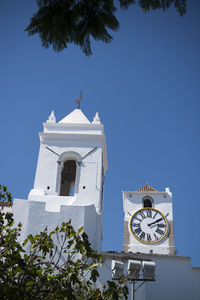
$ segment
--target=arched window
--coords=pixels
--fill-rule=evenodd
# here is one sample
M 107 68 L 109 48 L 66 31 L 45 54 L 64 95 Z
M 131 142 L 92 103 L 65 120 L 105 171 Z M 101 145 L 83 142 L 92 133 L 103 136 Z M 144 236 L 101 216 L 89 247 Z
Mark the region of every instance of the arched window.
M 152 203 L 151 199 L 147 198 L 143 200 L 143 207 L 152 207 Z
M 61 181 L 60 192 L 60 196 L 72 196 L 74 195 L 74 191 L 76 175 L 76 161 L 74 160 L 66 160 L 68 161 L 64 162 L 63 167 L 61 174 Z

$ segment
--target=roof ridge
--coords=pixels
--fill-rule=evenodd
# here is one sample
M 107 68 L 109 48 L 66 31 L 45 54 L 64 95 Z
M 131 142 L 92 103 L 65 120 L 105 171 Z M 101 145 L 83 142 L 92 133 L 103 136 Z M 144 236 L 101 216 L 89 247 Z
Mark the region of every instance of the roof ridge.
M 136 191 L 139 192 L 158 192 L 158 190 L 156 190 L 156 189 L 152 187 L 147 183 L 146 185 Z

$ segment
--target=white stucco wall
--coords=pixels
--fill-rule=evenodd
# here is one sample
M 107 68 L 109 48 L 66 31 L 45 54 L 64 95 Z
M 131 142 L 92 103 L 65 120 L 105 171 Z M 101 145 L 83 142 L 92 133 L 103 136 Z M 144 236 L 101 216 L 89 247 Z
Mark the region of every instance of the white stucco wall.
M 20 221 L 23 225 L 22 233 L 20 237 L 21 242 L 26 238 L 28 234 L 36 234 L 40 232 L 48 225 L 49 232 L 62 224 L 62 223 L 67 221 L 72 220 L 72 224 L 76 230 L 83 226 L 85 231 L 88 235 L 92 248 L 100 251 L 101 245 L 101 217 L 97 213 L 94 205 L 82 206 L 65 205 L 61 205 L 60 210 L 56 212 L 46 210 L 46 202 L 33 201 L 29 200 L 15 199 L 13 207 L 13 210 L 15 221 L 18 224 Z
M 193 292 L 194 290 L 193 295 L 193 300 L 200 300 L 200 268 L 192 268 L 192 282 Z
M 137 254 L 137 260 L 140 256 L 141 260 L 150 259 L 156 263 L 156 282 L 145 282 L 140 288 L 141 282 L 136 282 L 135 285 L 136 292 L 135 293 L 135 300 L 199 300 L 200 298 L 199 290 L 200 284 L 200 272 L 195 270 L 193 274 L 190 258 L 186 257 L 178 256 L 156 255 L 152 256 L 149 255 Z M 127 262 L 129 258 L 134 260 L 136 256 L 131 257 L 131 254 L 126 254 L 130 257 L 127 259 L 121 258 L 122 256 L 120 253 L 117 259 L 117 255 L 106 257 L 104 261 L 103 267 L 100 272 L 99 284 L 103 285 L 107 280 L 111 280 L 111 263 L 112 259 L 122 261 L 125 263 L 125 271 L 127 268 Z M 132 300 L 131 295 L 131 283 L 129 286 L 130 289 L 129 300 Z M 125 253 L 122 255 L 126 255 Z
M 156 258 L 152 259 L 156 262 L 156 282 L 153 284 L 149 283 L 145 283 L 146 293 L 146 299 L 151 300 L 167 300 L 171 299 L 178 300 L 189 300 L 189 299 L 193 300 L 194 296 L 192 286 L 192 272 L 191 259 L 184 257 L 168 257 L 162 258 Z

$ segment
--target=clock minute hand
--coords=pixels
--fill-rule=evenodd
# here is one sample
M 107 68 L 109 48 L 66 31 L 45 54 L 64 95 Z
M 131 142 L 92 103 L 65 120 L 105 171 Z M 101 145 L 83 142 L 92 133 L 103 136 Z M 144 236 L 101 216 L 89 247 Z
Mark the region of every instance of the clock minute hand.
M 147 225 L 150 226 L 161 221 L 162 219 L 163 221 L 163 218 L 159 218 L 159 219 Z

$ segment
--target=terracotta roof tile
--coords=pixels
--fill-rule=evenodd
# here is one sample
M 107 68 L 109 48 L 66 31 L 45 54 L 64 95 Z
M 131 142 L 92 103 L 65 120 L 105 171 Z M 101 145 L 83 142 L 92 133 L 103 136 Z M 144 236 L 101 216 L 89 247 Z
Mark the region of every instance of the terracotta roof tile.
M 137 190 L 137 192 L 159 192 L 157 190 L 150 186 L 151 185 L 146 184 L 145 186 Z

